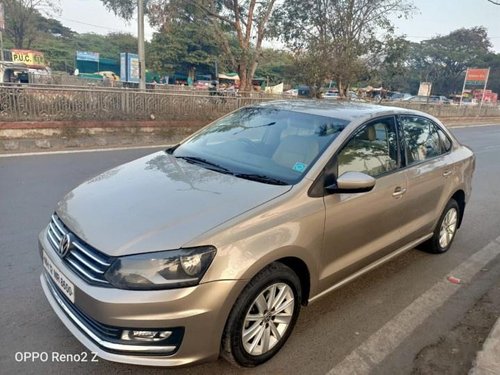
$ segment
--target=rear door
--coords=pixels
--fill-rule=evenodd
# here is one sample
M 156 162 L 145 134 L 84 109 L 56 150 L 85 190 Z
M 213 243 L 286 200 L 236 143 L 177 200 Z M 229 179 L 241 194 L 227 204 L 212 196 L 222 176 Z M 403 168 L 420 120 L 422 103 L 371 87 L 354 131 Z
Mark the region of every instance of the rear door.
M 408 178 L 408 190 L 406 194 L 407 201 L 411 208 L 409 212 L 411 216 L 405 224 L 401 226 L 402 235 L 408 242 L 419 238 L 432 232 L 434 225 L 439 217 L 453 186 L 453 179 L 456 173 L 451 154 L 451 141 L 436 123 L 425 117 L 413 115 L 398 116 L 398 121 L 402 131 L 404 163 Z

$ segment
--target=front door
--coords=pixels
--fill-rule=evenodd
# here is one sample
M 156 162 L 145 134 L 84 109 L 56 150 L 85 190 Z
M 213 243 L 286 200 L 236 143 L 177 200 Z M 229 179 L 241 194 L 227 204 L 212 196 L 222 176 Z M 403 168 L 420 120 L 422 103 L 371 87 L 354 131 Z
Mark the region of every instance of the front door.
M 386 117 L 371 121 L 359 127 L 350 139 L 334 157 L 328 167 L 326 173 L 339 176 L 348 171 L 363 172 L 377 179 L 375 186 L 371 191 L 363 193 L 336 193 L 323 196 L 326 212 L 323 253 L 324 267 L 321 274 L 320 288 L 325 289 L 335 283 L 401 246 L 399 226 L 405 215 L 405 195 L 407 188 L 406 172 L 400 168 L 401 156 L 395 117 Z

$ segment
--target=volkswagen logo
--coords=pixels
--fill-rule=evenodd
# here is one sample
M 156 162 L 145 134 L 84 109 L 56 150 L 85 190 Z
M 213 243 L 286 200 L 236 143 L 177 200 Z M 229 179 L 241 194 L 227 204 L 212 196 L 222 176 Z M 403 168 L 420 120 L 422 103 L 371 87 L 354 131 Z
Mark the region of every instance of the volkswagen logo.
M 68 233 L 63 236 L 60 240 L 59 245 L 57 250 L 60 257 L 63 258 L 66 256 L 72 244 L 72 242 L 71 235 Z

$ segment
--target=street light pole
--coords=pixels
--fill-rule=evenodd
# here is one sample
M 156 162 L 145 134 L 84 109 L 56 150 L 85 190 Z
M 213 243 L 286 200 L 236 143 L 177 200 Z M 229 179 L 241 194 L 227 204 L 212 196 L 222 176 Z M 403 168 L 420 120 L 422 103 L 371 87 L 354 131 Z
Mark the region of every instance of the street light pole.
M 139 90 L 145 90 L 146 86 L 145 81 L 145 57 L 144 34 L 144 4 L 143 0 L 138 0 L 138 44 L 139 66 Z
M 1 50 L 0 56 L 0 60 L 3 61 L 5 60 L 4 54 L 3 39 L 2 31 L 0 28 L 0 52 Z

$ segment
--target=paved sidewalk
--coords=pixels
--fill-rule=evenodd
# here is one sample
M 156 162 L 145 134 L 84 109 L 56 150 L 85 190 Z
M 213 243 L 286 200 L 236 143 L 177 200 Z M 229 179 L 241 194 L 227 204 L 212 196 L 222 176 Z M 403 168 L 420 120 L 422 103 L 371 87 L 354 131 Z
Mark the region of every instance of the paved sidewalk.
M 482 350 L 478 352 L 473 368 L 470 370 L 469 375 L 500 375 L 500 318 L 499 318 L 484 343 Z

